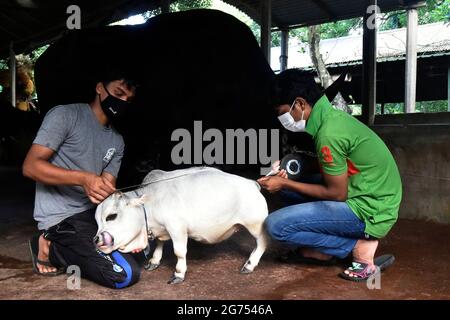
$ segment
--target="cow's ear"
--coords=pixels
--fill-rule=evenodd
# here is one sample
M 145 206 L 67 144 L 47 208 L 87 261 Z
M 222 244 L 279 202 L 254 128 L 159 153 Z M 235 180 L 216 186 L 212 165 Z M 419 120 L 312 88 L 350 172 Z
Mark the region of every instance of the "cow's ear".
M 148 196 L 145 194 L 144 194 L 139 197 L 131 199 L 129 203 L 132 206 L 138 206 L 142 205 L 148 200 Z

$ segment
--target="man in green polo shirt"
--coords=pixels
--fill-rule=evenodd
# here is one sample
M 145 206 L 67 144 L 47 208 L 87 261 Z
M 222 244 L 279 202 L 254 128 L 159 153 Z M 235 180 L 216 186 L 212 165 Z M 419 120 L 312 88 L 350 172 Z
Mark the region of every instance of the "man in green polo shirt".
M 353 264 L 341 274 L 343 278 L 356 281 L 366 280 L 377 270 L 374 258 L 379 239 L 386 236 L 397 220 L 402 193 L 401 179 L 394 159 L 383 141 L 369 128 L 347 113 L 334 109 L 326 95 L 322 95 L 311 73 L 290 69 L 276 76 L 274 89 L 277 102 L 275 106 L 280 121 L 286 129 L 296 132 L 305 131 L 313 137 L 321 169 L 321 181 L 317 183 L 306 183 L 289 180 L 285 171 L 281 170 L 277 176 L 265 177 L 258 180 L 262 187 L 271 192 L 280 191 L 296 203 L 276 211 L 269 215 L 266 221 L 267 230 L 272 237 L 280 242 L 301 248 L 296 254 L 300 261 L 321 261 L 325 263 L 353 254 Z M 305 196 L 309 198 L 309 202 L 305 202 Z

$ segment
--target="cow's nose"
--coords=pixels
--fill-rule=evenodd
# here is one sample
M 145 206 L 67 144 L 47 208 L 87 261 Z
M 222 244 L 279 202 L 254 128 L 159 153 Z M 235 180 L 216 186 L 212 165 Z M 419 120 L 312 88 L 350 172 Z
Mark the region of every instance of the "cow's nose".
M 93 239 L 94 244 L 98 244 L 100 241 L 100 237 L 99 236 L 95 236 Z
M 113 246 L 114 242 L 114 238 L 113 237 L 109 232 L 105 231 L 100 234 L 101 237 L 101 241 L 103 245 L 109 246 Z

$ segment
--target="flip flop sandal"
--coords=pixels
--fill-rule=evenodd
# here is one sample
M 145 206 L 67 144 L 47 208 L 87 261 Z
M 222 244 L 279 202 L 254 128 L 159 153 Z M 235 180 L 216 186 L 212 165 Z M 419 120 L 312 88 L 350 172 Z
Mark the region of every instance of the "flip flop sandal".
M 53 272 L 48 272 L 44 273 L 39 271 L 37 264 L 44 265 L 44 266 L 53 267 L 49 261 L 43 261 L 38 259 L 39 245 L 39 240 L 40 234 L 33 236 L 31 240 L 29 240 L 29 247 L 31 255 L 33 267 L 33 270 L 36 274 L 44 276 L 56 276 L 60 275 L 64 273 L 64 268 L 60 268 Z
M 375 268 L 376 269 L 372 268 L 367 264 L 355 261 L 351 263 L 353 264 L 343 272 L 339 274 L 340 277 L 347 280 L 357 282 L 361 282 L 366 281 L 372 276 L 377 273 L 379 273 L 383 271 L 394 263 L 395 259 L 393 255 L 386 254 L 378 257 L 374 260 Z
M 395 261 L 395 256 L 391 254 L 386 254 L 375 258 L 374 260 L 374 264 L 381 269 L 380 270 L 380 271 L 384 271 L 385 270 L 392 265 Z
M 301 263 L 305 264 L 323 266 L 329 266 L 336 265 L 337 261 L 336 257 L 333 257 L 329 260 L 324 261 L 313 258 L 305 257 L 297 250 L 291 250 L 286 253 L 285 254 L 278 257 L 277 260 L 283 263 L 297 263 L 301 264 Z

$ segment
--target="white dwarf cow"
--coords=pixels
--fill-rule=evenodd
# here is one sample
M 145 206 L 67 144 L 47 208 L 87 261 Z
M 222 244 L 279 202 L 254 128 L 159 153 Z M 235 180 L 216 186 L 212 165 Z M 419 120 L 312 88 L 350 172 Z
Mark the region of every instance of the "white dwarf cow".
M 267 246 L 267 237 L 263 227 L 263 223 L 268 214 L 267 204 L 256 182 L 212 168 L 204 167 L 197 167 L 168 172 L 160 170 L 153 170 L 144 179 L 142 184 L 149 184 L 137 190 L 125 193 L 115 193 L 100 204 L 96 212 L 96 219 L 99 228 L 95 240 L 98 248 L 106 254 L 116 250 L 127 252 L 145 248 L 148 243 L 148 235 L 153 236 L 157 242 L 153 255 L 149 262 L 149 269 L 154 270 L 160 265 L 164 241 L 172 239 L 174 252 L 177 257 L 176 271 L 169 283 L 178 283 L 184 280 L 187 268 L 186 259 L 188 237 L 200 242 L 213 244 L 227 239 L 237 230 L 239 225 L 244 226 L 256 240 L 256 247 L 241 269 L 241 273 L 251 273 L 257 265 Z

